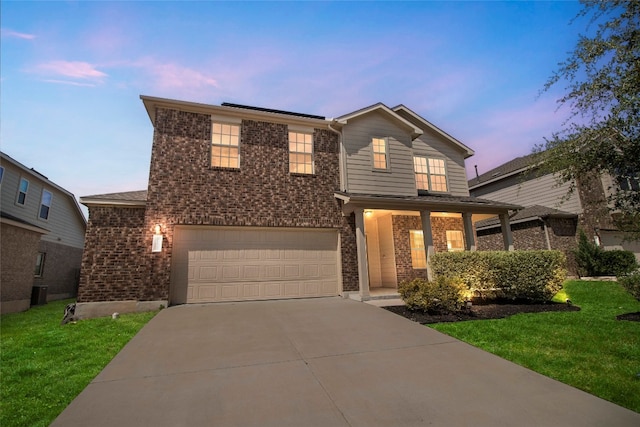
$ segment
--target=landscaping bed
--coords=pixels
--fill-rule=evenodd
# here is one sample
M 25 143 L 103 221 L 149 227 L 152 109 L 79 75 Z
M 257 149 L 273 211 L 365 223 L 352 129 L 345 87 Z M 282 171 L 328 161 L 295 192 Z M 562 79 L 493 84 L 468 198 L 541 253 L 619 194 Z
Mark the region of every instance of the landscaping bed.
M 580 307 L 563 303 L 557 303 L 553 302 L 537 304 L 518 302 L 495 301 L 497 302 L 486 302 L 473 304 L 472 308 L 453 313 L 444 314 L 424 312 L 420 310 L 411 310 L 405 306 L 395 306 L 383 307 L 387 310 L 411 320 L 423 324 L 429 324 L 447 322 L 455 322 L 473 320 L 499 319 L 522 313 L 556 312 L 561 311 L 579 311 Z

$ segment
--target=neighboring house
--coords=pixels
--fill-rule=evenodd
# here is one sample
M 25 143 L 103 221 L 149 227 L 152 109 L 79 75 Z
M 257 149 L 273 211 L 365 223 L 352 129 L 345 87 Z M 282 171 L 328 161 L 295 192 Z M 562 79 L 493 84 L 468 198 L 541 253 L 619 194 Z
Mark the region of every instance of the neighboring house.
M 364 299 L 396 293 L 399 281 L 430 275 L 427 258 L 436 251 L 475 249 L 473 222 L 481 217 L 499 215 L 503 225 L 503 248 L 512 249 L 508 213 L 519 206 L 469 197 L 463 161 L 474 152 L 402 105 L 391 109 L 380 103 L 335 119 L 232 104 L 217 106 L 141 96 L 154 128 L 148 190 L 81 197 L 90 212 L 82 269 L 77 314 L 88 317 L 126 311 L 144 310 L 172 304 L 344 295 Z
M 558 249 L 570 253 L 577 245 L 577 233 L 579 228 L 583 229 L 588 236 L 607 249 L 627 249 L 635 253 L 640 261 L 640 241 L 624 241 L 624 234 L 617 230 L 613 222 L 606 199 L 615 186 L 610 176 L 592 176 L 575 183 L 575 191 L 569 194 L 570 183 L 558 184 L 553 174 L 541 174 L 532 162 L 533 154 L 514 159 L 468 181 L 470 192 L 473 196 L 486 198 L 502 202 L 523 205 L 525 209 L 511 215 L 511 222 L 515 249 Z M 498 221 L 494 219 L 487 219 L 476 223 L 478 250 L 499 249 L 499 234 Z
M 76 296 L 86 229 L 86 221 L 73 194 L 60 187 L 38 172 L 25 166 L 4 153 L 0 153 L 1 160 L 0 167 L 1 253 L 0 304 L 2 313 L 25 311 L 31 306 L 33 287 L 38 292 L 37 299 L 57 300 Z

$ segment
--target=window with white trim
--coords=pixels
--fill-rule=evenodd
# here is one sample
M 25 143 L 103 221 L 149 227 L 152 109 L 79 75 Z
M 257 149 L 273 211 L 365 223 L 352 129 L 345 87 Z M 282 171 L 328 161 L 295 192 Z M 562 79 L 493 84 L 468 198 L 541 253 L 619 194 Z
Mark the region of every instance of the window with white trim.
M 0 166 L 0 186 L 1 184 L 3 179 L 4 171 L 4 167 Z
M 459 251 L 464 251 L 464 244 L 463 235 L 462 231 L 458 230 L 447 230 L 446 233 L 447 245 L 448 251 L 452 252 Z
M 372 138 L 372 142 L 373 164 L 374 169 L 385 170 L 389 169 L 388 142 L 387 138 Z
M 444 159 L 436 158 L 431 158 L 419 156 L 414 156 L 414 168 L 417 190 L 427 190 L 435 192 L 447 192 L 448 190 L 446 171 L 446 164 Z
M 37 277 L 42 277 L 44 269 L 45 257 L 45 253 L 40 251 L 37 255 L 35 267 L 34 272 L 34 276 Z
M 52 204 L 52 193 L 48 191 L 43 189 L 42 194 L 40 207 L 39 214 L 39 218 L 44 220 L 48 220 L 49 216 L 50 209 Z
M 313 148 L 313 135 L 308 133 L 294 132 L 289 132 L 289 169 L 290 173 L 307 174 L 314 174 Z
M 410 230 L 410 241 L 411 253 L 412 267 L 415 269 L 424 269 L 427 265 L 425 248 L 424 243 L 423 230 Z
M 240 126 L 231 124 L 213 123 L 212 130 L 211 167 L 234 168 L 239 168 L 240 160 L 239 141 L 240 143 Z
M 24 206 L 25 204 L 29 186 L 29 181 L 24 178 L 21 178 L 20 180 L 17 197 L 16 202 L 19 205 Z

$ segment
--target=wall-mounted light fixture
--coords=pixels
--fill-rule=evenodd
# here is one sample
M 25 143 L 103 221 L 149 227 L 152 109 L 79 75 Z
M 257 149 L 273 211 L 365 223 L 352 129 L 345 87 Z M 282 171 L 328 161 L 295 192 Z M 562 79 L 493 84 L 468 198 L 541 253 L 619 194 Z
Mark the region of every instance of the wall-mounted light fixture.
M 365 210 L 364 213 L 366 217 L 371 217 L 373 214 L 374 213 L 370 210 Z
M 154 253 L 161 252 L 162 250 L 163 237 L 162 232 L 162 228 L 160 224 L 156 224 L 153 230 L 154 232 L 152 244 L 152 252 Z

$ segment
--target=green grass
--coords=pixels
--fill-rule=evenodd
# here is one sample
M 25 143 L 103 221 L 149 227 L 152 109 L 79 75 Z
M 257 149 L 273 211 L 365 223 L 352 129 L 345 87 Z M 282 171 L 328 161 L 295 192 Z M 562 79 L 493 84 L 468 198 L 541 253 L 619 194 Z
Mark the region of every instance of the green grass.
M 640 413 L 640 322 L 616 321 L 616 315 L 640 311 L 640 303 L 615 282 L 569 281 L 555 298 L 560 302 L 570 298 L 575 305 L 581 306 L 581 311 L 527 314 L 520 314 L 506 319 L 435 324 L 430 327 L 540 373 Z
M 46 306 L 35 307 L 26 312 L 2 315 L 0 324 L 1 350 L 0 377 L 0 426 L 48 426 L 62 411 L 91 381 L 137 332 L 154 316 L 154 312 L 124 315 L 115 320 L 108 318 L 91 319 L 60 326 L 65 306 L 72 300 L 49 302 Z

